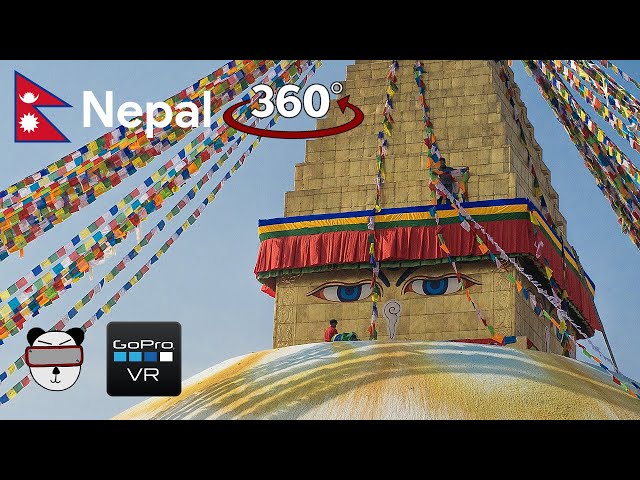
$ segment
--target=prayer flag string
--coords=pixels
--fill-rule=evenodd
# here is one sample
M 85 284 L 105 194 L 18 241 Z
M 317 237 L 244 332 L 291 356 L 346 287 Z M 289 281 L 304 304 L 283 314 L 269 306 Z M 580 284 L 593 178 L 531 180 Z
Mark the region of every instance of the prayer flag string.
M 131 202 L 133 207 L 125 212 L 126 216 L 141 208 L 142 203 L 151 198 L 166 186 L 166 179 L 172 179 L 180 174 L 187 179 L 197 164 L 189 166 L 190 173 L 183 169 L 189 165 L 188 159 L 195 156 L 211 145 L 217 148 L 223 148 L 223 134 L 228 130 L 226 124 L 215 121 L 210 128 L 203 132 L 178 152 L 157 171 L 142 182 L 126 196 L 64 245 L 34 268 L 26 275 L 19 279 L 0 293 L 0 304 L 6 301 L 13 295 L 26 287 L 56 261 L 71 253 L 73 248 L 89 237 L 99 237 L 119 226 L 124 220 L 123 216 L 110 221 L 117 213 L 125 208 Z M 90 249 L 100 238 L 91 238 L 82 244 L 86 250 Z M 267 73 L 267 78 L 271 79 L 278 74 L 278 67 Z M 0 317 L 4 317 L 8 313 L 0 309 Z M 53 279 L 48 277 L 47 282 Z M 37 288 L 43 286 L 38 284 Z
M 607 68 L 611 68 L 615 73 L 623 77 L 625 80 L 630 82 L 640 89 L 640 83 L 635 80 L 623 71 L 612 62 L 608 60 L 600 60 L 600 62 L 603 66 Z
M 11 253 L 23 249 L 26 245 L 81 209 L 94 202 L 97 197 L 121 183 L 123 179 L 133 174 L 162 152 L 181 140 L 192 128 L 181 128 L 170 122 L 164 129 L 157 129 L 156 137 L 148 139 L 142 127 L 135 130 L 115 130 L 127 136 L 122 140 L 108 144 L 103 143 L 98 153 L 69 172 L 63 167 L 55 173 L 62 171 L 62 178 L 50 183 L 43 178 L 22 189 L 27 191 L 28 197 L 12 203 L 0 213 L 0 262 Z M 220 85 L 225 85 L 227 89 L 212 97 L 212 111 L 216 112 L 227 102 L 249 87 L 243 70 L 238 70 Z M 264 60 L 259 67 L 263 71 L 274 62 Z M 199 96 L 194 102 L 202 109 L 202 100 Z M 158 136 L 165 130 L 169 132 L 165 139 Z M 256 63 L 251 63 L 252 68 L 256 67 Z M 48 185 L 41 188 L 43 182 Z M 84 147 L 78 151 L 85 151 Z
M 636 246 L 640 248 L 640 192 L 637 185 L 628 171 L 622 163 L 622 159 L 612 142 L 607 143 L 607 138 L 604 133 L 589 117 L 562 84 L 562 80 L 557 77 L 553 66 L 544 65 L 544 71 L 534 60 L 526 64 L 531 71 L 543 97 L 548 103 L 556 117 L 563 126 L 583 158 L 588 169 L 596 180 L 597 185 L 608 200 L 620 223 L 623 233 L 627 234 Z
M 1 207 L 5 208 L 30 195 L 36 190 L 43 187 L 73 171 L 83 163 L 90 156 L 97 155 L 113 138 L 122 136 L 127 129 L 121 126 L 89 143 L 74 152 L 16 183 L 4 190 L 0 191 L 0 199 L 4 199 Z M 230 62 L 165 101 L 171 105 L 178 103 L 187 98 L 194 98 L 200 95 L 200 88 L 212 84 L 217 85 L 221 79 L 225 78 L 246 66 L 244 61 L 235 60 Z M 140 128 L 130 130 L 137 133 Z
M 257 138 L 198 207 L 151 258 L 125 284 L 119 291 L 115 294 L 87 321 L 80 328 L 85 332 L 112 309 L 124 295 L 128 291 L 144 277 L 152 265 L 158 261 L 160 257 L 166 253 L 184 231 L 194 224 L 208 205 L 214 201 L 216 196 L 225 184 L 231 177 L 244 163 L 246 159 L 258 145 L 262 137 Z M 6 393 L 0 397 L 0 405 L 4 404 L 12 399 L 25 387 L 30 383 L 30 375 L 27 375 Z M 319 60 L 300 82 L 303 87 L 321 64 Z M 276 114 L 269 122 L 266 128 L 271 128 L 277 122 L 278 114 Z M 52 329 L 64 328 L 66 316 Z M 8 368 L 0 377 L 9 372 Z M 13 368 L 12 373 L 18 368 Z
M 120 234 L 114 235 L 110 231 L 108 235 L 98 237 L 97 242 L 93 236 L 88 240 L 97 244 L 90 248 L 77 248 L 75 253 L 81 256 L 75 261 L 70 257 L 55 265 L 52 271 L 57 275 L 47 283 L 43 285 L 35 292 L 21 302 L 16 298 L 12 306 L 11 299 L 0 311 L 3 321 L 0 325 L 0 338 L 5 338 L 10 333 L 15 334 L 27 320 L 38 314 L 42 307 L 49 305 L 68 289 L 85 274 L 89 271 L 90 266 L 89 262 L 95 258 L 99 260 L 103 258 L 104 251 L 126 238 L 127 233 L 146 219 L 146 213 L 150 213 L 147 207 L 155 202 L 155 207 L 151 211 L 161 207 L 160 203 L 173 194 L 187 181 L 181 176 L 177 177 L 183 181 L 172 185 L 169 189 L 165 187 L 162 191 L 167 193 L 161 199 L 155 198 L 143 203 L 139 212 L 130 211 L 129 217 L 121 214 L 125 226 L 119 229 Z M 247 105 L 239 112 L 239 116 L 250 117 L 250 107 Z M 202 162 L 196 159 L 196 168 L 192 169 L 193 165 L 189 165 L 188 172 L 193 174 L 199 169 Z M 205 160 L 210 159 L 211 151 L 205 150 L 201 154 L 206 155 Z M 293 77 L 297 78 L 297 71 Z M 65 268 L 64 263 L 69 263 Z M 188 169 L 184 167 L 184 173 Z M 220 151 L 221 147 L 215 150 Z M 8 314 L 9 318 L 4 317 Z
M 376 256 L 375 225 L 375 215 L 381 211 L 381 198 L 382 186 L 385 180 L 385 161 L 387 153 L 388 143 L 386 136 L 391 137 L 394 120 L 391 114 L 393 110 L 393 96 L 398 91 L 397 80 L 397 73 L 399 66 L 397 60 L 392 60 L 386 77 L 387 87 L 385 94 L 386 98 L 383 110 L 382 130 L 377 133 L 376 170 L 376 193 L 373 211 L 368 220 L 368 248 L 369 262 L 372 268 L 371 288 L 372 310 L 371 322 L 368 331 L 370 340 L 377 340 L 377 334 L 378 304 L 380 297 L 380 290 L 377 281 L 380 266 Z
M 538 315 L 542 314 L 560 331 L 562 335 L 577 344 L 576 339 L 570 335 L 566 328 L 566 322 L 570 323 L 600 355 L 604 356 L 600 351 L 582 331 L 580 327 L 572 320 L 567 312 L 563 308 L 558 298 L 554 296 L 549 295 L 539 282 L 538 282 L 530 275 L 526 273 L 523 267 L 518 264 L 513 258 L 509 257 L 498 243 L 493 238 L 464 208 L 452 194 L 440 182 L 436 184 L 436 188 L 451 201 L 452 205 L 456 205 L 459 211 L 469 222 L 473 227 L 480 231 L 483 235 L 496 249 L 501 259 L 513 265 L 518 272 L 530 281 L 537 291 L 541 294 L 556 308 L 557 314 L 561 321 L 559 322 L 552 317 L 547 311 L 537 304 L 535 295 L 527 290 L 508 272 L 507 277 L 518 289 L 519 293 L 526 292 L 522 294 L 530 299 L 531 306 Z M 632 390 L 629 385 L 623 382 L 609 369 L 604 368 L 612 377 L 612 381 L 622 387 L 627 393 L 636 398 L 640 399 L 640 394 Z M 599 364 L 601 360 L 597 357 Z M 580 347 L 585 351 L 584 347 Z

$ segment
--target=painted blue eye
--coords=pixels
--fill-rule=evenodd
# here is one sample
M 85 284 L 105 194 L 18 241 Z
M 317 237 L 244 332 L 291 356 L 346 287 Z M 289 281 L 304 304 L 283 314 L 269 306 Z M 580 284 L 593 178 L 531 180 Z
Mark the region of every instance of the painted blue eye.
M 437 280 L 422 280 L 422 289 L 425 295 L 441 295 L 445 293 L 447 289 L 448 279 L 441 279 Z
M 333 302 L 353 302 L 364 299 L 370 296 L 372 292 L 372 288 L 370 283 L 360 283 L 362 284 L 342 285 L 338 284 L 328 285 L 327 284 L 308 294 L 317 297 L 321 299 Z
M 464 282 L 467 287 L 478 283 L 466 277 L 462 277 L 462 282 L 459 282 L 455 276 L 451 277 L 435 278 L 420 278 L 410 281 L 405 287 L 403 293 L 413 292 L 419 295 L 428 296 L 445 295 L 457 292 L 462 288 Z
M 338 286 L 337 291 L 337 298 L 342 302 L 349 302 L 358 300 L 362 291 L 362 285 L 345 285 L 343 286 Z

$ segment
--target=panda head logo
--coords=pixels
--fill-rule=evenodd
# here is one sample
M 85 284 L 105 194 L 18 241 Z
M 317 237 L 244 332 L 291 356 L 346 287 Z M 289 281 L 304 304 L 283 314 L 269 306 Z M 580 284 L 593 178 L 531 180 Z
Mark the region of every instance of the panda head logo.
M 47 390 L 56 391 L 63 391 L 73 386 L 79 377 L 83 360 L 83 351 L 81 345 L 84 339 L 84 332 L 79 328 L 72 328 L 66 331 L 52 331 L 46 332 L 40 328 L 32 328 L 26 336 L 30 346 L 25 349 L 25 361 L 29 367 L 34 381 Z

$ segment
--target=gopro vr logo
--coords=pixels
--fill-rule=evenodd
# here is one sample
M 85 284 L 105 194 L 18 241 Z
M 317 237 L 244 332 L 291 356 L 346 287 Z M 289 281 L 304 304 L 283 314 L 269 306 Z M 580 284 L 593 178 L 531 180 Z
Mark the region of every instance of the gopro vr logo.
M 174 350 L 174 343 L 170 341 L 156 341 L 149 339 L 137 341 L 124 342 L 118 338 L 112 342 L 114 350 L 129 350 L 127 351 L 114 351 L 113 356 L 113 362 L 173 362 L 173 351 L 158 351 L 161 350 Z M 137 381 L 140 379 L 145 382 L 152 379 L 157 382 L 160 372 L 158 368 L 150 367 L 144 367 L 136 368 L 126 367 L 127 372 L 133 381 Z
M 181 327 L 178 322 L 109 322 L 107 329 L 108 346 L 107 383 L 107 393 L 112 396 L 150 395 L 165 396 L 179 395 L 181 388 L 181 360 L 180 351 Z

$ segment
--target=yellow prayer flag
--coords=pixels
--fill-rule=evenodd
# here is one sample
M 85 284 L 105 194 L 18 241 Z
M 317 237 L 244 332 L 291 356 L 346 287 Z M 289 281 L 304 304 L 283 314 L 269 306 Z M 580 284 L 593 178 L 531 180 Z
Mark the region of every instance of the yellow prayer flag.
M 7 392 L 7 396 L 9 399 L 13 399 L 17 394 L 14 389 L 12 389 Z
M 6 304 L 0 308 L 0 315 L 3 319 L 9 316 L 12 312 L 12 311 L 8 304 Z
M 15 372 L 16 368 L 15 364 L 13 363 L 7 368 L 7 372 L 10 376 L 11 375 Z
M 537 219 L 533 212 L 530 212 L 530 220 L 533 225 L 535 225 L 539 226 L 540 224 Z

